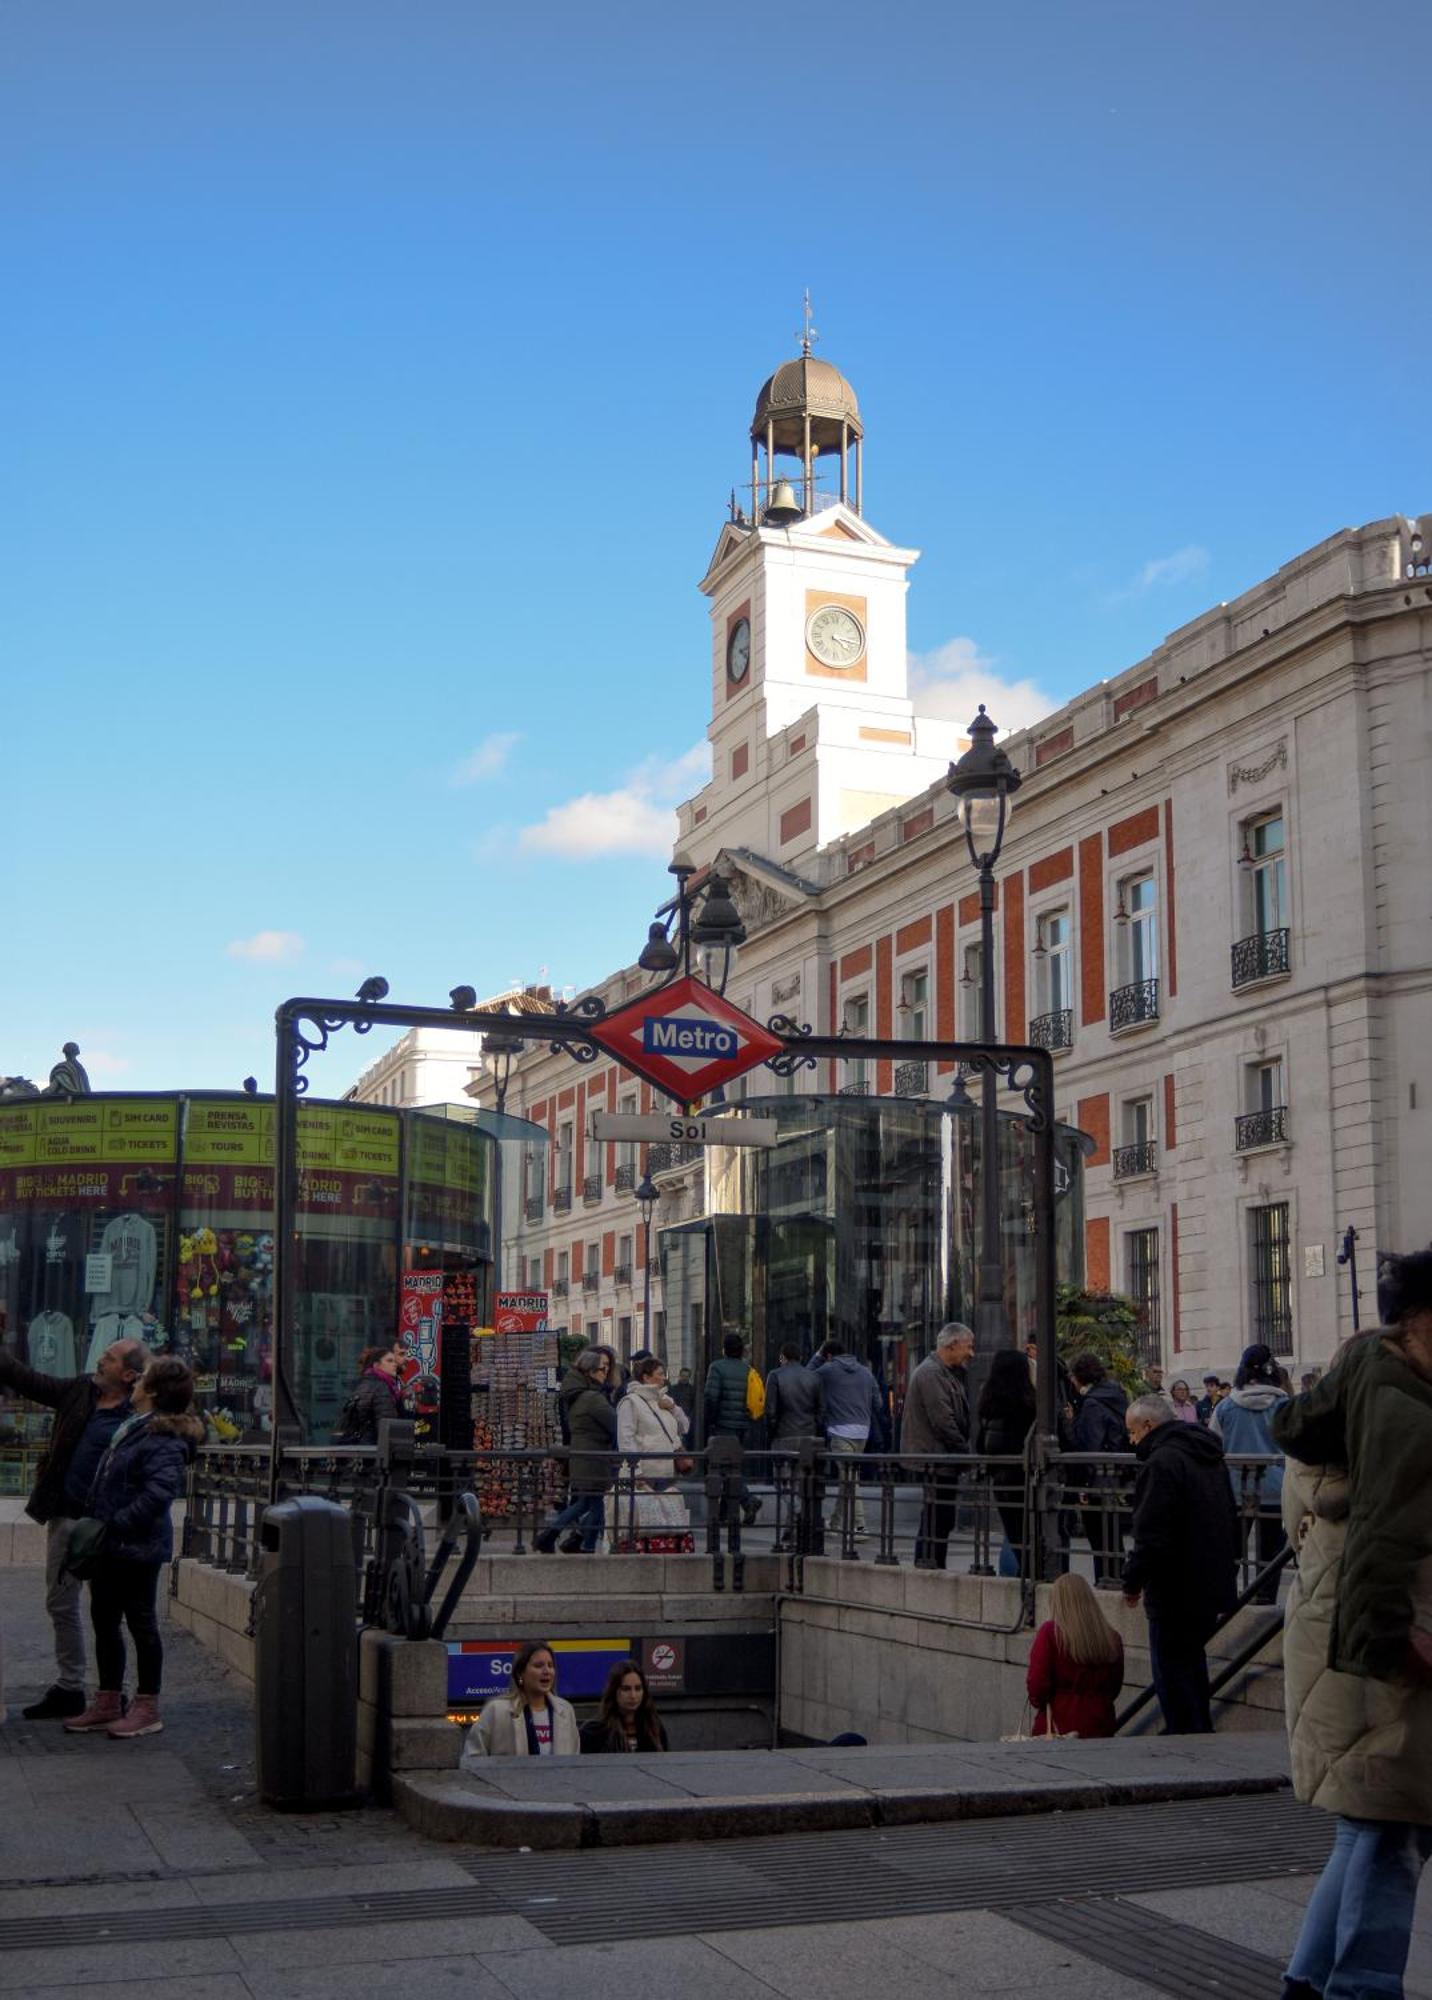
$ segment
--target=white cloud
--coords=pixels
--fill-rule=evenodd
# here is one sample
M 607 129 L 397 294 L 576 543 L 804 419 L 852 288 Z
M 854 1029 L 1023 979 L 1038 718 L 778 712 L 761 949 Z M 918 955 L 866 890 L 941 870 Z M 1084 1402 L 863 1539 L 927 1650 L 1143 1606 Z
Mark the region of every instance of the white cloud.
M 352 957 L 340 956 L 329 961 L 329 971 L 337 975 L 348 976 L 360 976 L 365 974 L 367 969 L 363 961 Z
M 466 786 L 497 775 L 504 769 L 512 751 L 521 739 L 519 732 L 497 732 L 488 735 L 454 770 L 451 781 L 454 786 Z
M 974 639 L 960 635 L 927 653 L 909 654 L 910 691 L 917 715 L 952 721 L 966 727 L 982 704 L 997 723 L 1001 736 L 1027 727 L 1060 706 L 1058 701 L 1029 679 L 1010 681 L 998 676 L 993 659 L 983 654 Z
M 1142 596 L 1159 588 L 1180 584 L 1204 573 L 1210 562 L 1209 550 L 1199 545 L 1187 545 L 1167 555 L 1149 559 L 1130 582 L 1109 594 L 1109 601 L 1118 602 Z
M 261 962 L 281 963 L 290 961 L 301 955 L 304 949 L 304 940 L 299 934 L 280 930 L 261 930 L 251 937 L 230 942 L 226 948 L 227 956 Z
M 710 771 L 709 745 L 702 743 L 673 759 L 649 758 L 630 773 L 619 787 L 605 793 L 591 792 L 549 809 L 542 820 L 521 830 L 518 844 L 523 851 L 577 860 L 601 859 L 616 855 L 668 857 L 674 844 L 677 825 L 675 806 L 707 782 Z

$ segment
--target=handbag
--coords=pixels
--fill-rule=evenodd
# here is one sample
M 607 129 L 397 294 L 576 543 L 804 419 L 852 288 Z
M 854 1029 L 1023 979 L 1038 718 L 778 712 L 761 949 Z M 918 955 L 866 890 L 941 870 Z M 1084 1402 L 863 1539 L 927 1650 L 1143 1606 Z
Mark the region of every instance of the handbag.
M 93 1517 L 84 1517 L 75 1521 L 70 1530 L 61 1572 L 82 1579 L 90 1578 L 103 1560 L 109 1524 Z
M 1051 1706 L 1046 1705 L 1039 1710 L 1039 1716 L 1044 1718 L 1046 1726 L 1044 1731 L 1036 1735 L 1034 1728 L 1035 1714 L 1031 1704 L 1026 1703 L 1020 1728 L 1014 1732 L 1000 1737 L 1000 1742 L 1038 1742 L 1062 1738 L 1066 1733 L 1057 1729 L 1054 1724 Z

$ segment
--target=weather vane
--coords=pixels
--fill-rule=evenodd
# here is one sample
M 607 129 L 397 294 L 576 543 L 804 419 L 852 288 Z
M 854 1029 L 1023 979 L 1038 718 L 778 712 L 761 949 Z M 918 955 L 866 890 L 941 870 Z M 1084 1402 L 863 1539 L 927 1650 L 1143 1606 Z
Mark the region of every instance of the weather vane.
M 810 357 L 812 350 L 812 344 L 820 338 L 818 331 L 813 327 L 810 290 L 806 287 L 803 296 L 803 327 L 799 336 L 801 343 L 801 350 L 803 357 Z

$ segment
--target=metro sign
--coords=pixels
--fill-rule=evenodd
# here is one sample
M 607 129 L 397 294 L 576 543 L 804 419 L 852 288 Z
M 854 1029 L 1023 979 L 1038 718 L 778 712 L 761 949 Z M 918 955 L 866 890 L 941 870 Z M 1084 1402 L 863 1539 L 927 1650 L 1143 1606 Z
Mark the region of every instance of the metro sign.
M 661 990 L 624 1006 L 591 1027 L 589 1036 L 627 1068 L 682 1105 L 690 1104 L 782 1051 L 784 1044 L 754 1019 L 693 977 L 684 976 Z

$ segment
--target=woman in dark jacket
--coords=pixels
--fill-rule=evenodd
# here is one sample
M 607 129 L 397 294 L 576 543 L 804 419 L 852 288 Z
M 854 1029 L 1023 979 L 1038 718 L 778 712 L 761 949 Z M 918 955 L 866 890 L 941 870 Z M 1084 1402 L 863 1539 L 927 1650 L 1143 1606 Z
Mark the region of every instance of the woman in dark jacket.
M 979 1399 L 976 1450 L 980 1455 L 1022 1460 L 1027 1438 L 1035 1418 L 1035 1391 L 1025 1354 L 1016 1349 L 997 1351 Z M 1023 1464 L 994 1467 L 991 1474 L 994 1499 L 1008 1545 L 1022 1570 L 1024 1565 L 1026 1533 Z
M 63 1726 L 72 1734 L 104 1730 L 111 1738 L 124 1739 L 157 1733 L 164 1727 L 158 1712 L 163 1656 L 156 1611 L 157 1577 L 174 1552 L 170 1511 L 205 1429 L 193 1410 L 194 1376 L 177 1358 L 153 1360 L 132 1392 L 132 1414 L 118 1427 L 96 1473 L 88 1502 L 89 1516 L 107 1525 L 100 1560 L 89 1581 L 99 1689 L 87 1710 Z M 127 1657 L 121 1627 L 127 1623 L 136 1654 L 137 1693 L 126 1715 L 121 1698 Z
M 558 1536 L 565 1527 L 572 1531 L 562 1545 L 565 1552 L 593 1553 L 605 1526 L 605 1495 L 615 1482 L 617 1442 L 617 1416 L 607 1391 L 613 1365 L 609 1351 L 589 1347 L 582 1352 L 564 1378 L 558 1395 L 570 1448 L 569 1466 L 571 1499 L 535 1536 L 535 1545 L 541 1553 L 550 1553 L 558 1546 Z
M 666 1732 L 650 1694 L 644 1673 L 636 1661 L 629 1658 L 613 1667 L 608 1675 L 598 1715 L 581 1726 L 580 1737 L 582 1754 L 622 1754 L 632 1752 L 666 1752 L 669 1747 Z
M 373 1346 L 364 1349 L 359 1356 L 359 1381 L 344 1406 L 332 1442 L 349 1445 L 373 1445 L 377 1443 L 379 1426 L 384 1419 L 403 1418 L 408 1414 L 401 1371 L 405 1351 L 396 1339 L 385 1348 Z

